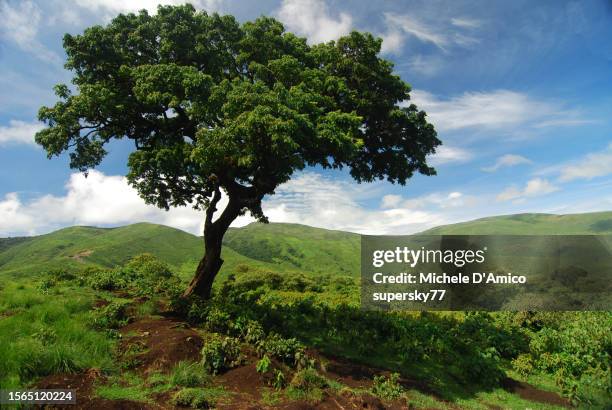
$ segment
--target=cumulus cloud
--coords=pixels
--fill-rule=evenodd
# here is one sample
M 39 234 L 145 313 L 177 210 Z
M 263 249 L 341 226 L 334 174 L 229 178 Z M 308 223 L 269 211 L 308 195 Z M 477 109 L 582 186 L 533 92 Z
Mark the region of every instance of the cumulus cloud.
M 440 98 L 426 91 L 420 90 L 412 90 L 411 95 L 412 101 L 427 112 L 430 119 L 438 131 L 453 131 L 469 129 L 478 129 L 486 131 L 504 131 L 513 132 L 517 129 L 525 130 L 571 117 L 575 120 L 571 123 L 565 125 L 577 125 L 579 113 L 565 108 L 554 103 L 535 99 L 526 94 L 509 90 L 500 89 L 487 92 L 468 92 L 446 99 Z
M 123 176 L 108 176 L 96 170 L 90 172 L 87 178 L 81 173 L 73 173 L 67 182 L 65 196 L 45 195 L 28 202 L 23 202 L 16 193 L 9 193 L 0 202 L 0 236 L 23 234 L 34 234 L 43 233 L 66 226 L 76 225 L 113 226 L 145 221 L 172 226 L 196 234 L 202 234 L 203 212 L 187 207 L 174 208 L 169 211 L 165 211 L 144 202 Z M 253 220 L 245 216 L 237 220 L 237 225 L 249 223 Z
M 37 122 L 27 122 L 16 120 L 10 120 L 8 126 L 0 126 L 0 145 L 19 144 L 35 145 L 34 136 L 36 132 L 40 131 L 43 127 L 43 125 Z
M 327 5 L 323 0 L 283 0 L 280 8 L 277 13 L 278 17 L 285 25 L 288 30 L 300 35 L 307 37 L 308 41 L 312 43 L 319 43 L 337 39 L 337 38 L 350 32 L 352 25 L 352 17 L 346 13 L 331 14 Z
M 612 142 L 606 149 L 600 152 L 591 153 L 580 159 L 571 163 L 561 166 L 560 170 L 559 181 L 563 182 L 567 182 L 580 179 L 584 179 L 589 180 L 594 178 L 612 174 Z
M 489 167 L 482 168 L 483 171 L 488 172 L 494 172 L 502 168 L 506 167 L 510 167 L 523 164 L 529 164 L 533 162 L 523 156 L 512 154 L 508 154 L 500 157 L 496 160 L 495 164 Z
M 202 234 L 203 212 L 187 207 L 172 208 L 168 212 L 146 204 L 122 176 L 108 176 L 98 171 L 91 171 L 87 178 L 78 173 L 72 174 L 65 187 L 65 195 L 45 195 L 26 202 L 21 199 L 17 193 L 10 193 L 0 200 L 0 236 L 40 234 L 71 225 L 116 226 L 145 221 L 172 226 L 196 234 Z M 440 213 L 417 207 L 408 207 L 402 198 L 403 206 L 370 208 L 362 205 L 362 201 L 381 197 L 377 184 L 362 185 L 330 179 L 315 173 L 303 173 L 278 188 L 276 195 L 266 198 L 263 204 L 264 211 L 272 222 L 288 222 L 305 224 L 318 227 L 373 234 L 396 233 L 412 233 L 446 222 Z M 242 226 L 253 221 L 248 215 L 237 219 L 232 226 Z M 227 204 L 225 197 L 219 205 L 220 210 Z M 449 200 L 457 200 L 457 196 L 450 196 Z
M 56 54 L 46 48 L 37 38 L 41 23 L 42 16 L 42 12 L 39 6 L 32 1 L 27 0 L 19 2 L 11 3 L 4 1 L 0 2 L 0 36 L 12 42 L 22 50 L 29 53 L 42 60 L 56 63 L 61 60 Z
M 497 195 L 497 201 L 521 201 L 527 198 L 545 195 L 559 190 L 559 188 L 550 183 L 548 180 L 541 178 L 536 178 L 529 180 L 523 189 L 519 189 L 518 187 L 514 186 L 509 187 Z
M 301 223 L 312 226 L 370 234 L 386 234 L 393 233 L 400 234 L 413 233 L 436 225 L 445 219 L 439 214 L 425 210 L 390 207 L 368 208 L 361 204 L 362 200 L 381 198 L 378 190 L 370 184 L 364 185 L 330 179 L 316 173 L 305 173 L 296 177 L 276 190 L 276 194 L 265 201 L 264 210 L 269 217 L 270 221 L 279 222 Z

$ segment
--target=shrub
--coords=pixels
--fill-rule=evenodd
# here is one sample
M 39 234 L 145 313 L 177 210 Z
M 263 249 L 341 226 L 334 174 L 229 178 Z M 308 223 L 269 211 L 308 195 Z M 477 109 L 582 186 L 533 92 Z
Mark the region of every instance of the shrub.
M 153 255 L 148 253 L 143 253 L 132 258 L 126 265 L 126 269 L 134 272 L 138 276 L 154 279 L 165 278 L 169 278 L 173 275 L 170 266 Z
M 208 340 L 202 350 L 203 361 L 202 362 L 206 371 L 212 374 L 216 374 L 222 371 L 230 369 L 240 364 L 242 359 L 240 349 L 240 340 L 233 338 L 216 334 Z
M 287 392 L 289 397 L 294 399 L 305 400 L 311 402 L 317 402 L 323 399 L 323 389 L 329 386 L 327 379 L 317 373 L 315 369 L 309 368 L 307 369 L 303 369 L 295 373 L 290 383 L 289 389 Z
M 120 290 L 126 288 L 129 282 L 120 269 L 111 269 L 109 270 L 99 270 L 90 273 L 90 274 L 86 279 L 90 287 L 95 290 L 103 290 L 107 291 Z
M 205 390 L 196 388 L 185 388 L 178 391 L 174 396 L 172 400 L 173 404 L 177 406 L 194 408 L 197 409 L 206 409 L 213 408 L 215 404 L 214 400 L 208 398 Z
M 273 333 L 261 343 L 259 350 L 262 355 L 266 353 L 288 364 L 292 365 L 296 365 L 296 357 L 299 357 L 304 350 L 304 346 L 294 338 L 286 339 L 277 334 Z
M 114 329 L 122 327 L 128 323 L 128 318 L 126 314 L 126 309 L 129 302 L 127 301 L 115 301 L 103 307 L 95 309 L 92 313 L 92 322 L 94 327 L 100 329 Z
M 230 327 L 231 319 L 230 315 L 226 312 L 216 307 L 211 308 L 206 310 L 206 314 L 205 318 L 204 325 L 206 329 L 212 332 L 223 333 L 228 333 Z
M 272 361 L 270 359 L 267 355 L 264 355 L 263 358 L 258 361 L 256 365 L 256 371 L 259 373 L 266 373 L 270 370 Z
M 527 376 L 533 373 L 535 369 L 534 368 L 533 360 L 529 354 L 520 354 L 517 358 L 512 361 L 512 365 L 515 371 L 524 376 Z
M 373 382 L 372 388 L 371 389 L 373 394 L 385 400 L 393 400 L 399 398 L 404 392 L 404 390 L 400 384 L 398 383 L 399 375 L 398 373 L 393 373 L 387 377 L 383 375 L 375 376 Z

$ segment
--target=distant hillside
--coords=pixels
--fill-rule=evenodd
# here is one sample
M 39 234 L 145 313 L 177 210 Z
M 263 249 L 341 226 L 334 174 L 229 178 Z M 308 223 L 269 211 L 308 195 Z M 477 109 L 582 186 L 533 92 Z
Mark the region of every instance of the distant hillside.
M 203 252 L 202 238 L 171 227 L 146 223 L 139 223 L 117 228 L 73 227 L 62 229 L 45 235 L 23 238 L 10 238 L 0 239 L 0 273 L 18 275 L 35 273 L 49 268 L 70 266 L 75 267 L 91 264 L 108 267 L 122 264 L 135 255 L 145 252 L 152 253 L 173 266 L 185 276 L 189 276 L 194 270 Z M 230 229 L 225 238 L 226 244 L 223 251 L 224 264 L 221 274 L 232 272 L 237 265 L 242 264 L 275 270 L 301 271 L 305 272 L 350 273 L 355 275 L 359 274 L 359 235 L 291 224 L 252 224 L 246 227 Z
M 254 223 L 242 228 L 233 228 L 228 231 L 224 240 L 225 246 L 244 256 L 260 262 L 282 266 L 289 269 L 321 273 L 340 273 L 358 275 L 360 270 L 359 254 L 360 250 L 360 235 L 353 233 L 316 228 L 297 224 L 275 223 L 266 224 Z
M 140 223 L 117 228 L 71 227 L 36 237 L 0 239 L 0 274 L 21 275 L 33 274 L 52 267 L 80 266 L 91 264 L 108 267 L 125 263 L 132 256 L 146 252 L 152 253 L 171 265 L 186 278 L 192 274 L 203 252 L 202 238 L 174 228 L 146 223 Z M 241 228 L 231 228 L 226 235 L 224 242 L 222 275 L 233 272 L 238 265 L 244 264 L 265 269 L 311 273 L 348 274 L 358 276 L 360 269 L 360 238 L 358 234 L 316 228 L 295 224 L 274 223 L 266 224 L 254 223 Z M 524 214 L 484 218 L 473 221 L 438 227 L 422 233 L 427 234 L 525 234 L 530 235 L 553 234 L 612 234 L 612 212 L 565 215 L 535 214 Z
M 559 215 L 551 214 L 539 214 L 531 213 L 490 217 L 462 223 L 441 226 L 422 232 L 424 234 L 471 235 L 565 235 L 612 234 L 612 211 L 604 212 Z

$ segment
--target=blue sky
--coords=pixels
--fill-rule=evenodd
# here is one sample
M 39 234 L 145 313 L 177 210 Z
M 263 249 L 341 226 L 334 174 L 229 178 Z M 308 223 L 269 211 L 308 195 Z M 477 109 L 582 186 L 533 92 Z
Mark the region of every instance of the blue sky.
M 428 113 L 444 144 L 430 160 L 439 171 L 436 177 L 415 177 L 404 187 L 385 183 L 355 184 L 345 172 L 324 172 L 314 168 L 298 174 L 264 202 L 264 209 L 272 221 L 294 222 L 366 233 L 413 233 L 432 226 L 494 215 L 527 212 L 571 213 L 612 210 L 612 1 L 521 1 L 505 2 L 445 1 L 273 1 L 201 0 L 192 2 L 197 8 L 235 15 L 242 22 L 264 14 L 281 19 L 286 28 L 308 38 L 311 43 L 331 40 L 352 30 L 367 30 L 383 38 L 383 56 L 395 62 L 396 72 L 413 87 L 412 100 Z M 157 0 L 64 0 L 28 1 L 0 0 L 0 236 L 37 234 L 73 224 L 111 226 L 141 221 L 164 223 L 195 233 L 200 232 L 202 215 L 186 207 L 165 212 L 145 205 L 125 182 L 126 158 L 132 148 L 128 143 L 114 143 L 103 165 L 87 179 L 68 168 L 66 157 L 49 160 L 33 142 L 33 134 L 42 126 L 35 121 L 39 106 L 54 103 L 52 85 L 70 82 L 70 73 L 63 69 L 62 34 L 80 32 L 87 26 L 104 23 L 118 13 L 146 8 L 154 12 Z M 247 216 L 235 222 L 238 226 L 250 222 Z

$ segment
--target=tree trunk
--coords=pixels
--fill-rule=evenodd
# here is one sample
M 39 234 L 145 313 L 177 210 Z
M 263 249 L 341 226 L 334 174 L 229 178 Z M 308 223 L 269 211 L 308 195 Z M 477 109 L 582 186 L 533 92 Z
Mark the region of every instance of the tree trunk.
M 222 243 L 224 235 L 235 218 L 240 214 L 241 206 L 241 201 L 231 196 L 226 207 L 220 216 L 216 221 L 212 222 L 213 214 L 215 213 L 217 204 L 221 198 L 221 194 L 218 187 L 214 194 L 210 204 L 206 211 L 204 234 L 204 243 L 205 253 L 197 268 L 193 279 L 188 287 L 183 294 L 183 297 L 188 297 L 195 294 L 205 299 L 210 299 L 213 282 L 223 263 L 221 256 Z
M 193 279 L 183 295 L 185 297 L 195 294 L 205 299 L 209 299 L 211 295 L 212 285 L 223 263 L 221 256 L 222 241 L 224 232 L 212 234 L 205 232 L 205 254 L 199 263 Z

